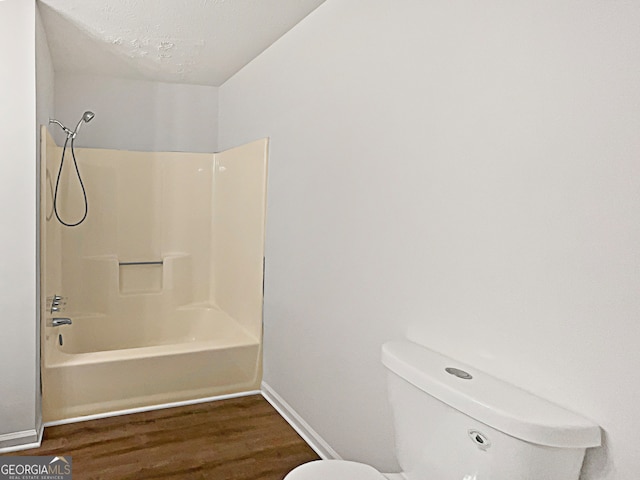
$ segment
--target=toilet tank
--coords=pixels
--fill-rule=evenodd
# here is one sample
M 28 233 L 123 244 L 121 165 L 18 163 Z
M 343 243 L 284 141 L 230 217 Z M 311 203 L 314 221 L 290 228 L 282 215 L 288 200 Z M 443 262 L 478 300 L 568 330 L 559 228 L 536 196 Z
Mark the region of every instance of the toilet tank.
M 394 423 L 397 458 L 407 480 L 578 480 L 586 448 L 599 446 L 601 439 L 600 428 L 590 420 L 480 371 L 409 341 L 398 341 L 385 343 L 382 350 L 382 361 L 388 370 L 388 392 Z

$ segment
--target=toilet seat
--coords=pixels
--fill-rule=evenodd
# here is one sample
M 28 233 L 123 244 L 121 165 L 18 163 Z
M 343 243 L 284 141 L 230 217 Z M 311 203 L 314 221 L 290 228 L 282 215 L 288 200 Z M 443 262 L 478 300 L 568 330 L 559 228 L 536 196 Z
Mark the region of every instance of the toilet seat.
M 388 480 L 386 477 L 369 465 L 356 462 L 340 460 L 319 460 L 304 464 L 294 469 L 286 476 L 284 480 Z

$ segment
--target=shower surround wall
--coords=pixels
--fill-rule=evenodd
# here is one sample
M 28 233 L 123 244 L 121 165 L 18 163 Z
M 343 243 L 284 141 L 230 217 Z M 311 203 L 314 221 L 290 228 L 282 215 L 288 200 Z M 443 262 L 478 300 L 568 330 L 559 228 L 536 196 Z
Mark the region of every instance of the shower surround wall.
M 260 380 L 263 256 L 267 140 L 262 140 L 218 154 L 134 152 L 98 149 L 75 149 L 89 198 L 89 214 L 85 223 L 73 228 L 60 227 L 53 213 L 53 189 L 62 151 L 43 128 L 46 173 L 43 177 L 43 261 L 45 266 L 43 306 L 43 413 L 45 421 L 256 389 Z M 82 193 L 70 163 L 65 168 L 58 195 L 58 210 L 64 221 L 76 221 L 83 213 Z M 50 313 L 50 298 L 55 294 L 63 296 L 66 303 L 62 312 Z M 52 327 L 51 317 L 70 317 L 74 324 Z

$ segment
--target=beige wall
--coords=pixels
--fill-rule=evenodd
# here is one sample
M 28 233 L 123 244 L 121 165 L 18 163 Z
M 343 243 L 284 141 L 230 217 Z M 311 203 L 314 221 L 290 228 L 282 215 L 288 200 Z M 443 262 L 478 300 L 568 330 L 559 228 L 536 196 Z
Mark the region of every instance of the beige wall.
M 212 280 L 212 298 L 215 298 L 220 308 L 239 321 L 250 332 L 261 332 L 263 275 L 264 233 L 266 207 L 267 155 L 268 142 L 263 139 L 217 154 L 215 160 L 215 177 L 213 201 L 213 221 Z
M 584 480 L 634 479 L 640 467 L 636 444 L 640 390 L 640 321 L 640 217 L 637 211 L 640 187 L 639 3 L 590 0 L 483 2 L 360 0 L 329 0 L 220 88 L 220 148 L 227 148 L 261 136 L 270 135 L 269 201 L 266 254 L 265 326 L 265 380 L 344 457 L 369 462 L 386 471 L 395 467 L 380 347 L 385 340 L 403 338 L 414 324 L 414 338 L 592 418 L 604 428 L 606 447 L 588 454 Z
M 213 154 L 127 152 L 97 149 L 75 149 L 89 198 L 89 214 L 86 221 L 78 227 L 64 228 L 62 232 L 63 294 L 68 297 L 68 309 L 72 311 L 114 314 L 110 307 L 117 308 L 119 295 L 136 291 L 152 293 L 156 290 L 153 279 L 149 278 L 150 284 L 134 286 L 121 284 L 122 276 L 145 267 L 118 268 L 118 263 L 131 262 L 168 261 L 156 271 L 160 279 L 165 275 L 180 286 L 164 292 L 183 304 L 208 301 L 211 200 Z M 72 169 L 64 168 L 68 174 L 61 184 L 59 198 L 63 194 L 58 210 L 70 220 L 80 218 L 82 214 L 82 196 Z M 178 264 L 167 258 L 180 256 Z M 97 268 L 105 269 L 99 274 L 93 270 Z M 162 308 L 163 302 L 158 301 L 157 308 Z M 56 173 L 59 160 L 52 169 Z M 179 271 L 167 271 L 175 266 Z M 179 270 L 185 263 L 187 270 Z M 175 279 L 173 275 L 180 275 L 180 280 Z
M 262 297 L 262 268 L 265 206 L 267 140 L 261 140 L 219 154 L 143 152 L 77 148 L 76 156 L 88 197 L 89 213 L 85 222 L 75 227 L 61 227 L 53 213 L 54 190 L 63 148 L 54 145 L 52 137 L 48 136 L 43 198 L 46 276 L 46 295 L 62 294 L 66 300 L 64 314 L 132 316 L 131 307 L 141 315 L 158 315 L 163 311 L 187 305 L 211 306 L 222 309 L 256 337 L 261 337 Z M 58 213 L 66 223 L 76 223 L 84 213 L 83 197 L 68 148 L 58 194 Z M 124 266 L 119 263 L 164 261 L 158 266 Z M 143 294 L 152 294 L 156 300 L 150 302 Z M 145 308 L 135 306 L 137 296 Z

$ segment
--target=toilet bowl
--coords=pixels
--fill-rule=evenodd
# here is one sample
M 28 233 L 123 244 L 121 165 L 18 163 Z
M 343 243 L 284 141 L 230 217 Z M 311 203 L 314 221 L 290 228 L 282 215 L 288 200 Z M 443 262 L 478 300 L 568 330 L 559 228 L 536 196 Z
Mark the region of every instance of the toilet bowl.
M 320 460 L 301 465 L 290 472 L 284 480 L 578 480 L 586 449 L 601 445 L 601 432 L 599 426 L 584 417 L 480 371 L 412 342 L 401 341 L 384 343 L 381 360 L 388 370 L 388 395 L 393 415 L 396 444 L 396 456 L 403 473 L 383 474 L 367 464 L 340 460 Z

